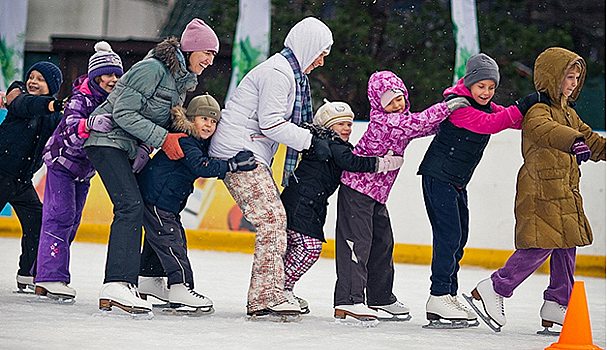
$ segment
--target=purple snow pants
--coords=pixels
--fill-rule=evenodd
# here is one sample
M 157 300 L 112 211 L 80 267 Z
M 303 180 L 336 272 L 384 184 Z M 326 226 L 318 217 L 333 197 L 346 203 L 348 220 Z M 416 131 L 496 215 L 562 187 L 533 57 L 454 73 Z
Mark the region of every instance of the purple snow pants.
M 544 300 L 556 302 L 561 305 L 568 305 L 569 300 L 573 285 L 574 279 L 576 252 L 576 247 L 565 249 L 517 249 L 511 256 L 503 267 L 494 272 L 491 276 L 495 292 L 504 297 L 511 297 L 515 289 L 550 257 L 550 280 L 549 285 L 544 292 Z
M 75 237 L 80 222 L 83 209 L 90 186 L 90 181 L 75 181 L 72 175 L 61 167 L 57 166 L 47 170 L 45 186 L 41 232 L 38 249 L 36 282 L 70 282 L 69 264 L 70 260 L 70 246 Z

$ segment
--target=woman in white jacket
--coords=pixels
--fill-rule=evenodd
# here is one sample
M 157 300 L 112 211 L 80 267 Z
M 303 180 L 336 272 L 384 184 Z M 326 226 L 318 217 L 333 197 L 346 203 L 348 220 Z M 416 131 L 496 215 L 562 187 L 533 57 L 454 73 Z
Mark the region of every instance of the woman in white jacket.
M 239 172 L 227 174 L 224 183 L 246 218 L 256 229 L 256 238 L 254 258 L 248 295 L 247 314 L 251 317 L 278 316 L 298 319 L 301 310 L 298 302 L 292 298 L 287 299 L 284 293 L 284 275 L 283 256 L 287 247 L 286 216 L 278 188 L 272 177 L 270 165 L 280 143 L 288 146 L 284 179 L 294 170 L 297 152 L 304 150 L 314 150 L 319 158 L 328 157 L 330 152 L 326 143 L 313 137 L 309 130 L 298 127 L 301 122 L 313 120 L 309 86 L 307 76 L 314 68 L 324 65 L 324 57 L 328 54 L 333 41 L 331 30 L 319 19 L 308 17 L 297 23 L 289 32 L 284 42 L 285 48 L 254 68 L 242 80 L 222 112 L 222 121 L 218 126 L 210 146 L 210 156 L 228 160 L 242 150 L 252 150 L 259 167 L 249 172 Z

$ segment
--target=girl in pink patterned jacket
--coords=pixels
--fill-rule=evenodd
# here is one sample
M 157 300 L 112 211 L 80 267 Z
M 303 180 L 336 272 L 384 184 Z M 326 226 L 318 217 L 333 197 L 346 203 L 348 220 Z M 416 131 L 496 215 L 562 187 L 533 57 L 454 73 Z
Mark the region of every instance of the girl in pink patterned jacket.
M 392 258 L 393 246 L 393 236 L 388 212 L 385 203 L 398 174 L 398 169 L 384 173 L 356 173 L 344 171 L 341 178 L 343 186 L 339 188 L 336 233 L 336 260 L 337 278 L 334 297 L 335 317 L 343 319 L 347 315 L 360 319 L 392 318 L 397 317 L 408 319 L 409 308 L 397 300 L 392 291 L 394 270 Z M 407 145 L 412 139 L 434 134 L 440 122 L 447 118 L 453 110 L 470 105 L 465 98 L 458 98 L 445 102 L 438 103 L 419 113 L 411 113 L 407 90 L 402 80 L 391 71 L 381 71 L 373 74 L 370 78 L 368 86 L 368 96 L 371 108 L 369 126 L 352 152 L 356 155 L 365 157 L 382 156 L 391 153 L 402 156 Z

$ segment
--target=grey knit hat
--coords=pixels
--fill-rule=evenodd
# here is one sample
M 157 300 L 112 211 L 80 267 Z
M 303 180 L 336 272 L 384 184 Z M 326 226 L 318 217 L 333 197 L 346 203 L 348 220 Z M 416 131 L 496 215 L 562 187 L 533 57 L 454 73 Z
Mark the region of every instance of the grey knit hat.
M 466 73 L 464 77 L 464 85 L 469 88 L 476 83 L 483 80 L 494 80 L 497 89 L 500 79 L 499 68 L 494 59 L 483 53 L 479 53 L 471 56 L 468 60 L 466 66 Z
M 204 116 L 212 118 L 219 122 L 221 117 L 221 108 L 219 104 L 210 94 L 205 94 L 194 97 L 190 102 L 187 109 L 186 114 L 190 119 L 196 116 Z

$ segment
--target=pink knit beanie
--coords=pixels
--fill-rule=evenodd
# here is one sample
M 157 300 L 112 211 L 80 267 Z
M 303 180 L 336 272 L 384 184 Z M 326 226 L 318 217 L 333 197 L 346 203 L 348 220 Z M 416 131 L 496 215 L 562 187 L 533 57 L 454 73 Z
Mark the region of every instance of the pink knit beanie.
M 182 34 L 180 42 L 181 44 L 181 50 L 185 52 L 202 51 L 212 51 L 218 54 L 219 48 L 219 41 L 214 31 L 200 19 L 194 18 L 186 27 Z

